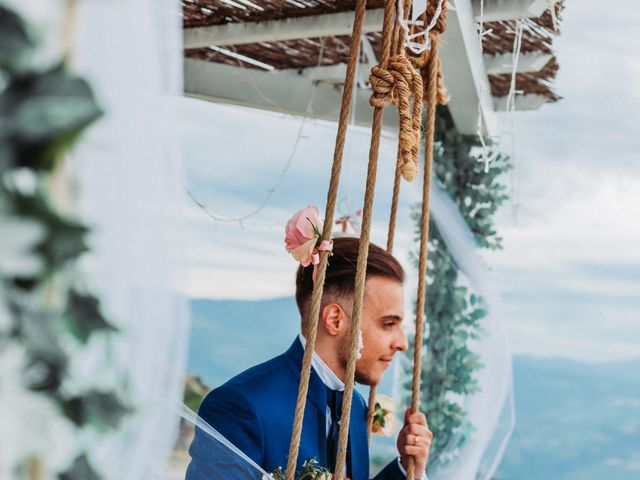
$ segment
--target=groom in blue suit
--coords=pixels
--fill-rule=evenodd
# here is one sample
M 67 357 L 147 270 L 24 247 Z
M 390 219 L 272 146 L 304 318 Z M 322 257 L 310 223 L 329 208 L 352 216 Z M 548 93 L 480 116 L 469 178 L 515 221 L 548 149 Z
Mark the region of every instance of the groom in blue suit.
M 296 279 L 296 300 L 300 311 L 302 332 L 286 352 L 264 363 L 244 371 L 207 395 L 200 408 L 198 415 L 267 472 L 286 466 L 305 341 L 304 333 L 310 324 L 309 314 L 313 284 L 311 268 L 299 267 Z M 327 270 L 304 418 L 297 468 L 306 460 L 313 459 L 333 471 L 348 348 L 354 280 L 359 240 L 354 238 L 339 238 L 334 241 L 333 253 Z M 407 349 L 407 339 L 402 328 L 404 272 L 397 260 L 382 249 L 372 244 L 369 253 L 361 327 L 363 347 L 356 365 L 356 381 L 370 385 L 379 383 L 394 354 Z M 405 480 L 408 457 L 414 457 L 416 479 L 423 478 L 432 437 L 423 414 L 406 412 L 404 425 L 397 438 L 399 457 L 388 465 L 376 476 L 375 480 Z M 360 394 L 354 390 L 347 453 L 346 475 L 352 480 L 369 480 L 369 456 L 366 426 L 367 406 Z M 186 480 L 205 480 L 239 478 L 257 478 L 246 474 L 234 477 L 228 466 L 210 446 L 205 433 L 198 429 L 190 450 L 192 459 L 187 472 Z

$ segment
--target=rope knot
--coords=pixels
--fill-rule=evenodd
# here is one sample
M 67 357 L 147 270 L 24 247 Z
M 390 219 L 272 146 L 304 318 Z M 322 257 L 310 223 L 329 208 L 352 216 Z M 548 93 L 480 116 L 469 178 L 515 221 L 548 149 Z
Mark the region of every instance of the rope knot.
M 387 70 L 377 66 L 372 68 L 370 79 L 373 92 L 369 103 L 374 107 L 380 108 L 392 104 L 398 106 L 400 119 L 399 134 L 398 160 L 402 177 L 411 182 L 418 174 L 418 156 L 422 111 L 423 87 L 421 75 L 403 53 L 392 57 L 389 61 Z M 413 109 L 410 103 L 413 96 Z
M 369 78 L 373 93 L 370 99 L 371 106 L 376 107 L 383 107 L 387 105 L 395 103 L 394 94 L 395 78 L 392 72 L 384 69 L 378 66 L 374 66 L 371 71 Z

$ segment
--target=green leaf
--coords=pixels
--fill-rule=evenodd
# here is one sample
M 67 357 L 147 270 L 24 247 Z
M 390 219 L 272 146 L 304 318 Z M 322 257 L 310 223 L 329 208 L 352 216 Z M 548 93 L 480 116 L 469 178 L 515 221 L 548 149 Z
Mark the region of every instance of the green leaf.
M 34 391 L 40 391 L 57 392 L 66 374 L 68 366 L 67 354 L 60 344 L 59 331 L 54 314 L 28 309 L 22 305 L 14 305 L 13 312 L 17 321 L 15 335 L 27 350 L 27 361 L 23 374 L 24 386 Z
M 14 192 L 14 206 L 17 215 L 33 218 L 40 221 L 48 231 L 44 240 L 35 249 L 46 259 L 48 269 L 52 271 L 60 267 L 68 261 L 74 259 L 87 250 L 85 239 L 88 229 L 82 224 L 60 215 L 54 211 L 41 192 L 32 197 Z
M 124 417 L 133 411 L 122 403 L 114 392 L 103 392 L 96 390 L 91 390 L 84 394 L 65 399 L 61 401 L 63 411 L 69 420 L 80 427 L 89 424 L 101 430 L 116 429 Z
M 65 357 L 41 351 L 30 351 L 24 374 L 24 379 L 27 386 L 32 391 L 44 392 L 45 391 L 54 392 L 59 389 L 67 370 L 67 361 Z
M 271 474 L 274 480 L 285 480 L 285 474 L 282 467 L 280 466 L 276 468 Z
M 45 72 L 30 72 L 11 78 L 8 86 L 0 96 L 0 116 L 4 124 L 0 129 L 0 136 L 11 140 L 15 147 L 14 162 L 17 166 L 48 170 L 52 169 L 61 151 L 70 145 L 82 131 L 103 113 L 97 104 L 92 91 L 86 81 L 65 71 L 61 64 Z
M 23 20 L 14 12 L 4 6 L 0 5 L 0 46 L 0 69 L 14 71 L 20 68 L 24 62 L 25 58 L 33 46 L 33 43 L 27 32 L 27 28 Z
M 448 401 L 448 393 L 467 395 L 479 390 L 475 372 L 482 367 L 477 356 L 466 347 L 470 339 L 478 339 L 482 335 L 481 320 L 487 313 L 481 298 L 464 286 L 463 278 L 435 223 L 430 221 L 428 288 L 425 308 L 430 332 L 423 342 L 427 353 L 424 358 L 422 377 L 424 388 L 421 394 L 424 403 L 420 408 L 427 413 L 434 438 L 430 455 L 432 460 L 450 446 L 460 445 L 468 438 L 471 427 L 462 408 Z M 451 196 L 480 247 L 493 249 L 502 248 L 493 218 L 499 206 L 508 199 L 507 190 L 501 182 L 504 174 L 510 167 L 507 155 L 498 154 L 489 139 L 485 139 L 490 155 L 494 158 L 487 172 L 479 154 L 479 142 L 477 138 L 463 136 L 458 133 L 447 109 L 438 108 L 436 123 L 436 145 L 434 149 L 434 174 L 436 183 Z M 416 240 L 419 235 L 419 204 L 412 208 L 411 217 L 414 221 L 414 233 Z M 408 376 L 400 384 L 409 392 L 411 366 L 403 365 Z M 416 254 L 412 251 L 411 260 L 416 263 Z
M 71 333 L 82 342 L 85 343 L 94 332 L 114 332 L 118 330 L 105 319 L 100 310 L 99 300 L 93 296 L 80 293 L 72 289 L 69 292 L 67 306 L 64 317 Z
M 70 468 L 58 475 L 59 480 L 101 480 L 102 477 L 93 469 L 85 453 L 76 457 L 76 458 Z

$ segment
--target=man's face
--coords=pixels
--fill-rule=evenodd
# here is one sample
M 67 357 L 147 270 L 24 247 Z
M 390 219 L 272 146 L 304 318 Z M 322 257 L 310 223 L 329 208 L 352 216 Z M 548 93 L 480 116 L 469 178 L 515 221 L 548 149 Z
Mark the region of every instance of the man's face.
M 361 352 L 362 356 L 356 363 L 356 381 L 363 384 L 374 385 L 381 381 L 385 371 L 389 366 L 394 354 L 399 351 L 406 351 L 408 347 L 407 339 L 401 325 L 404 315 L 404 301 L 402 284 L 390 279 L 379 277 L 371 277 L 366 280 L 363 306 L 361 320 L 361 327 L 364 347 Z M 343 339 L 339 348 L 341 357 L 346 361 L 348 353 L 348 333 Z

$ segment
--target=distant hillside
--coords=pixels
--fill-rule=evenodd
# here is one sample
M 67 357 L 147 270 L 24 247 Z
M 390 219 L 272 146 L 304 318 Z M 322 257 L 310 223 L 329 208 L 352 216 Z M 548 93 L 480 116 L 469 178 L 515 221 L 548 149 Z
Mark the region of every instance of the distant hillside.
M 556 359 L 545 359 L 517 356 L 514 360 L 514 376 L 517 425 L 497 478 L 519 480 L 640 480 L 640 361 L 593 365 Z
M 217 386 L 236 374 L 251 366 L 264 361 L 286 350 L 299 332 L 299 315 L 294 299 L 289 297 L 261 301 L 209 300 L 195 300 L 191 301 L 192 321 L 192 331 L 188 362 L 189 372 L 200 377 L 204 383 L 212 387 Z
M 206 300 L 191 300 L 192 322 L 192 329 L 188 363 L 189 372 L 201 378 L 204 383 L 214 388 L 233 376 L 249 367 L 262 362 L 285 351 L 299 333 L 299 315 L 295 301 L 292 297 L 253 301 L 223 300 L 218 301 Z M 392 375 L 388 374 L 378 388 L 381 393 L 390 393 L 392 384 Z M 363 387 L 357 388 L 366 398 L 368 390 Z M 390 374 L 393 370 L 393 364 L 389 369 Z
M 496 479 L 509 480 L 640 480 L 640 361 L 610 364 L 593 365 L 557 359 L 545 359 L 530 357 L 516 357 L 514 361 L 515 393 L 517 422 L 515 431 Z M 189 372 L 202 378 L 205 384 L 214 387 L 248 367 L 280 353 L 288 347 L 299 330 L 299 315 L 292 297 L 262 301 L 222 301 L 196 300 L 192 301 L 193 324 L 189 357 Z M 378 455 L 387 452 L 388 442 L 376 442 Z M 381 391 L 390 391 L 391 375 L 387 375 Z

